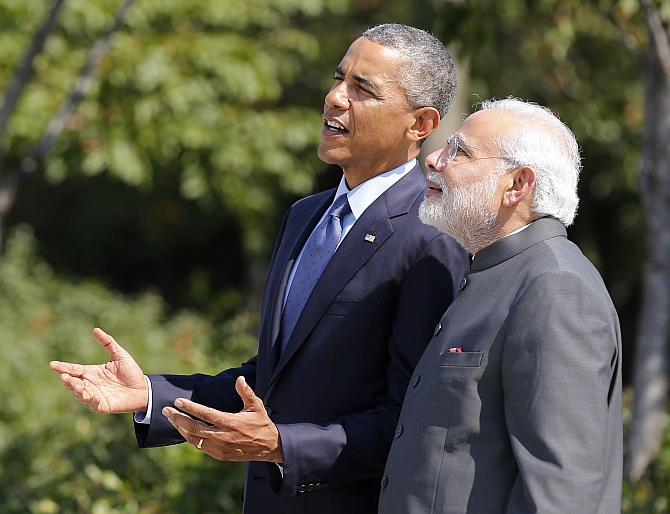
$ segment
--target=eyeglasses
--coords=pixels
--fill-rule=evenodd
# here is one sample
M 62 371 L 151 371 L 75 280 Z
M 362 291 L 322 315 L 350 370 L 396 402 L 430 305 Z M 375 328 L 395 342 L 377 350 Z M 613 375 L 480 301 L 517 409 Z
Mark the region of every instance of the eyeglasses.
M 470 149 L 478 150 L 485 153 L 493 158 L 503 159 L 503 160 L 507 159 L 506 157 L 495 155 L 485 150 L 467 144 L 460 140 L 456 134 L 452 134 L 447 141 L 446 149 L 447 153 L 447 161 L 452 161 L 457 156 L 459 148 L 466 147 Z

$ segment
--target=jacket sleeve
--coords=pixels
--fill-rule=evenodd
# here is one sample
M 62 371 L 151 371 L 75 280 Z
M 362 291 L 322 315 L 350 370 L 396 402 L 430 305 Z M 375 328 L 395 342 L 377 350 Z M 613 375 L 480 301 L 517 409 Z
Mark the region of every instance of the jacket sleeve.
M 244 376 L 248 384 L 253 387 L 255 381 L 256 357 L 255 356 L 238 368 L 229 369 L 214 376 L 201 374 L 187 375 L 148 375 L 152 385 L 152 405 L 151 422 L 147 424 L 135 423 L 135 433 L 139 446 L 143 448 L 170 445 L 184 442 L 183 438 L 170 422 L 160 413 L 165 406 L 173 406 L 175 398 L 185 398 L 225 412 L 238 412 L 243 408 L 243 404 L 234 387 L 237 376 Z
M 621 467 L 621 417 L 620 347 L 617 341 L 618 323 L 614 310 L 605 294 L 572 273 L 558 272 L 543 275 L 532 282 L 513 311 L 505 342 L 503 361 L 503 382 L 507 428 L 518 468 L 518 476 L 512 487 L 507 512 L 511 514 L 580 512 L 585 514 L 602 512 L 611 471 Z

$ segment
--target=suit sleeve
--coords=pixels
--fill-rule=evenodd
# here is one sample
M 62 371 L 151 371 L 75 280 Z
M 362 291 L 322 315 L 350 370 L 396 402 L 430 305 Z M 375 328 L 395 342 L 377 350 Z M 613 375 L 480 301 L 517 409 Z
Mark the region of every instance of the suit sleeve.
M 184 442 L 183 438 L 170 422 L 160 413 L 164 406 L 173 406 L 175 398 L 186 398 L 224 412 L 239 412 L 243 407 L 243 403 L 236 391 L 234 386 L 237 376 L 244 376 L 250 386 L 254 387 L 256 364 L 256 356 L 248 361 L 238 368 L 229 369 L 214 376 L 201 374 L 187 375 L 149 375 L 152 385 L 152 412 L 150 424 L 143 424 L 135 423 L 135 433 L 139 446 L 143 448 L 170 445 Z
M 507 510 L 507 514 L 577 512 L 586 514 L 599 512 L 600 492 L 605 489 L 607 472 L 611 461 L 612 441 L 618 429 L 613 413 L 617 404 L 617 368 L 620 357 L 617 341 L 617 320 L 609 299 L 602 289 L 597 288 L 571 273 L 560 272 L 542 275 L 529 286 L 513 311 L 505 342 L 503 361 L 503 381 L 507 427 L 518 468 L 518 477 L 513 485 Z
M 278 425 L 284 454 L 283 477 L 276 466 L 268 466 L 270 481 L 274 491 L 282 496 L 294 496 L 306 482 L 316 482 L 315 488 L 325 484 L 332 486 L 366 480 L 377 480 L 381 476 L 396 428 L 402 403 L 412 372 L 431 337 L 436 324 L 453 298 L 455 289 L 469 264 L 467 254 L 454 240 L 444 235 L 439 235 L 428 242 L 402 280 L 398 287 L 395 313 L 388 342 L 389 362 L 387 370 L 387 400 L 373 409 L 344 416 L 326 425 L 303 423 Z

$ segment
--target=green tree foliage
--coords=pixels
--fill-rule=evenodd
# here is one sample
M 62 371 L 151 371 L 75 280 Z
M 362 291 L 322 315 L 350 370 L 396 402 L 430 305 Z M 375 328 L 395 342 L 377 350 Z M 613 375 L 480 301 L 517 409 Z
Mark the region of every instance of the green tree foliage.
M 0 418 L 0 513 L 134 513 L 239 512 L 243 466 L 214 461 L 188 445 L 140 451 L 135 443 L 130 415 L 106 416 L 91 414 L 84 405 L 76 404 L 47 365 L 50 360 L 71 360 L 81 362 L 101 362 L 107 358 L 105 351 L 91 338 L 90 327 L 104 327 L 133 353 L 146 372 L 173 370 L 177 372 L 215 372 L 238 364 L 255 352 L 255 343 L 234 319 L 215 326 L 193 313 L 183 311 L 168 317 L 165 304 L 156 295 L 146 294 L 131 298 L 109 291 L 99 283 L 86 280 L 75 283 L 58 277 L 48 265 L 34 254 L 36 243 L 29 229 L 22 228 L 9 239 L 0 274 L 0 351 L 3 362 L 0 387 L 6 397 Z
M 97 70 L 88 93 L 78 105 L 44 163 L 19 189 L 18 204 L 9 215 L 8 224 L 31 223 L 49 261 L 72 273 L 100 276 L 126 291 L 155 286 L 174 305 L 207 306 L 225 316 L 236 309 L 256 308 L 267 261 L 284 211 L 291 201 L 315 190 L 319 172 L 326 168 L 315 155 L 320 133 L 322 103 L 332 69 L 350 41 L 347 33 L 331 32 L 326 19 L 343 14 L 347 0 L 268 0 L 207 2 L 142 0 L 135 3 Z M 0 134 L 7 169 L 22 162 L 42 135 L 58 106 L 69 95 L 93 42 L 109 28 L 121 0 L 105 0 L 92 5 L 70 0 L 63 5 L 58 24 L 35 62 L 35 71 L 4 134 Z M 51 6 L 46 0 L 0 3 L 0 93 L 5 87 L 33 34 Z
M 314 151 L 320 132 L 319 103 L 304 103 L 299 95 L 290 95 L 290 89 L 303 80 L 304 71 L 319 54 L 319 43 L 315 35 L 303 31 L 295 21 L 342 8 L 337 0 L 271 0 L 206 2 L 145 0 L 134 5 L 124 28 L 116 35 L 90 92 L 75 112 L 46 163 L 45 174 L 51 181 L 59 181 L 73 173 L 94 175 L 106 172 L 135 187 L 150 188 L 160 174 L 178 174 L 181 195 L 208 205 L 223 201 L 242 224 L 244 247 L 253 254 L 267 252 L 278 214 L 278 191 L 288 194 L 303 194 L 311 190 L 317 161 Z M 19 161 L 41 135 L 56 107 L 69 92 L 93 40 L 111 24 L 117 1 L 106 0 L 92 4 L 74 1 L 65 4 L 57 30 L 49 37 L 44 52 L 36 60 L 35 78 L 25 92 L 3 142 L 9 158 Z M 27 44 L 33 30 L 47 6 L 39 0 L 1 3 L 0 11 L 0 91 Z

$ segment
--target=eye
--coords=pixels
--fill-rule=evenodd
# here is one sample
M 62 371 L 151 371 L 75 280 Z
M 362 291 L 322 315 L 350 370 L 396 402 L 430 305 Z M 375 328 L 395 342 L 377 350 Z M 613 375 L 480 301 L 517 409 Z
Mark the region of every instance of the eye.
M 456 141 L 456 149 L 454 150 L 455 154 L 455 155 L 468 156 L 470 155 L 470 151 L 467 147 L 467 145 L 458 139 Z
M 361 84 L 356 84 L 356 89 L 361 91 L 369 95 L 372 95 L 373 93 L 363 85 Z

